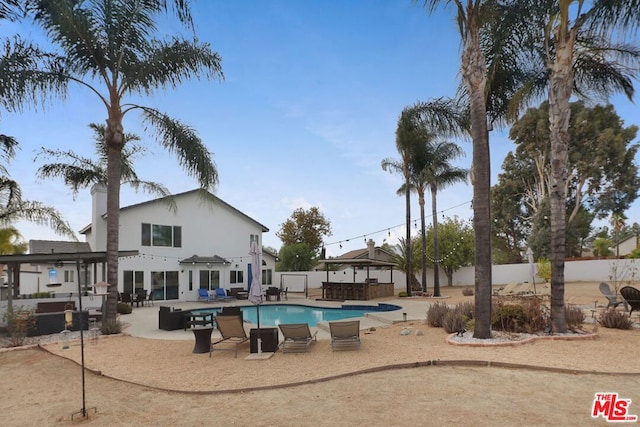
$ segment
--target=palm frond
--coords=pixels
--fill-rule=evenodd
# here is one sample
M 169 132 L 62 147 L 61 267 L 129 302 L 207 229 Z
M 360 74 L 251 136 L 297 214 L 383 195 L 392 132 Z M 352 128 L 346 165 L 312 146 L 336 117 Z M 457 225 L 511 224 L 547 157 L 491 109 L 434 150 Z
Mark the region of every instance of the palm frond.
M 154 89 L 160 87 L 175 87 L 187 80 L 201 74 L 206 78 L 224 79 L 220 55 L 212 51 L 209 44 L 187 41 L 175 38 L 171 43 L 166 42 L 154 41 L 140 57 L 130 59 L 122 62 L 123 83 L 119 90 L 121 94 L 130 91 L 138 91 L 148 94 Z
M 43 51 L 31 43 L 23 40 L 17 36 L 12 39 L 4 40 L 0 57 L 0 105 L 10 111 L 21 111 L 25 105 L 44 105 L 51 95 L 64 97 L 67 89 L 67 78 L 59 71 L 63 58 Z
M 159 140 L 160 144 L 168 151 L 177 155 L 180 164 L 188 174 L 196 178 L 203 189 L 214 189 L 218 183 L 218 174 L 210 152 L 192 128 L 154 109 L 146 107 L 135 106 L 143 110 L 143 119 L 145 123 L 145 130 L 152 132 Z
M 9 226 L 18 221 L 26 221 L 49 227 L 55 232 L 60 235 L 65 236 L 77 241 L 77 237 L 69 225 L 63 218 L 61 214 L 55 209 L 39 202 L 27 201 L 21 201 L 20 203 L 12 204 L 0 209 L 0 225 L 5 226 Z
M 136 191 L 141 189 L 145 192 L 154 195 L 161 200 L 162 203 L 166 204 L 169 209 L 174 212 L 177 212 L 177 205 L 174 198 L 168 188 L 161 184 L 155 182 L 138 180 L 133 180 L 123 181 L 122 184 L 128 185 Z

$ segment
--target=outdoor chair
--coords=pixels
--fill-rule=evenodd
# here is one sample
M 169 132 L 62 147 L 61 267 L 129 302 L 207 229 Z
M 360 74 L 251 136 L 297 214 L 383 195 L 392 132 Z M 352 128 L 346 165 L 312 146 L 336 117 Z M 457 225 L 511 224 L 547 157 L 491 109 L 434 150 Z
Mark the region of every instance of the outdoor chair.
M 234 351 L 234 357 L 237 358 L 238 346 L 249 339 L 245 333 L 242 317 L 235 315 L 216 316 L 215 320 L 218 329 L 221 335 L 221 339 L 212 343 L 209 356 L 211 357 L 213 349 Z M 226 348 L 220 347 L 221 344 L 225 344 L 227 343 L 232 343 L 234 344 L 232 348 Z
M 284 353 L 289 352 L 307 352 L 312 341 L 316 341 L 317 330 L 312 335 L 308 323 L 300 323 L 298 324 L 279 324 L 279 328 L 283 335 L 284 339 L 281 345 Z
M 154 306 L 154 294 L 153 290 L 150 290 L 148 293 L 147 298 L 145 302 L 147 306 Z
M 133 306 L 133 303 L 132 294 L 127 292 L 124 292 L 120 294 L 120 299 L 122 303 L 125 303 L 130 305 Z
M 616 308 L 618 305 L 623 304 L 626 312 L 628 308 L 627 302 L 623 299 L 614 294 L 611 290 L 608 284 L 604 282 L 599 283 L 599 289 L 602 294 L 607 298 L 608 302 L 607 309 L 611 307 Z
M 227 301 L 233 299 L 235 298 L 232 296 L 227 295 L 225 289 L 223 288 L 216 288 L 213 296 L 215 300 L 220 301 Z
M 145 302 L 147 298 L 146 291 L 144 290 L 141 290 L 137 291 L 133 300 L 133 303 L 135 303 L 137 307 L 144 306 L 144 302 Z
M 198 291 L 198 301 L 211 301 L 215 298 L 211 295 L 210 295 L 208 290 L 207 289 L 199 288 Z
M 629 317 L 634 310 L 640 312 L 640 291 L 636 288 L 629 286 L 625 286 L 620 289 L 620 293 L 624 299 L 626 303 L 630 306 Z
M 331 338 L 332 351 L 343 350 L 356 350 L 360 348 L 360 323 L 358 319 L 354 321 L 329 322 L 329 326 Z

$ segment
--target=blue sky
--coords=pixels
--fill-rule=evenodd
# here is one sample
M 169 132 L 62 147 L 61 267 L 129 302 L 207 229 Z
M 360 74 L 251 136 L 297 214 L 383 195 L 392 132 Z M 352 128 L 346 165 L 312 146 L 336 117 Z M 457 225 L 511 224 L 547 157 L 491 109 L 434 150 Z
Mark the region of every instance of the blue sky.
M 395 195 L 402 179 L 381 170 L 380 163 L 383 158 L 398 158 L 394 138 L 398 115 L 405 106 L 434 98 L 454 96 L 458 83 L 459 39 L 452 9 L 431 15 L 410 0 L 314 1 L 308 0 L 232 1 L 194 1 L 193 11 L 198 39 L 209 43 L 221 55 L 225 79 L 221 81 L 193 81 L 174 89 L 156 92 L 152 98 L 132 100 L 159 109 L 193 126 L 213 154 L 221 179 L 216 195 L 270 228 L 262 243 L 280 249 L 281 243 L 275 234 L 296 207 L 317 206 L 332 223 L 333 235 L 325 239 L 328 256 L 363 247 L 365 239 L 394 244 L 404 232 L 404 199 Z M 83 190 L 76 199 L 61 181 L 38 181 L 34 174 L 43 161 L 34 163 L 33 157 L 40 147 L 71 149 L 90 157 L 94 149 L 88 122 L 104 123 L 107 114 L 93 93 L 74 86 L 65 101 L 53 100 L 45 111 L 25 111 L 20 114 L 0 113 L 2 132 L 17 137 L 21 150 L 9 166 L 11 177 L 19 182 L 25 199 L 40 201 L 61 210 L 75 231 L 90 223 L 90 190 Z M 125 130 L 139 134 L 150 151 L 136 166 L 140 178 L 162 182 L 174 193 L 195 189 L 197 183 L 185 174 L 175 159 L 145 134 L 135 113 L 125 117 Z M 441 215 L 471 218 L 472 186 L 460 184 L 439 192 L 438 207 Z M 493 184 L 505 154 L 514 147 L 499 129 L 491 134 L 491 148 Z M 626 124 L 640 124 L 640 107 L 620 97 L 611 100 Z M 46 228 L 21 222 L 16 225 L 26 239 L 63 239 Z M 23 37 L 41 39 L 40 31 L 26 24 L 3 24 L 0 34 L 7 35 L 20 32 Z M 125 206 L 152 198 L 123 187 L 120 205 Z M 458 141 L 467 154 L 458 165 L 470 167 L 471 143 Z M 640 221 L 639 205 L 628 212 L 631 221 Z M 169 33 L 180 29 L 174 23 L 164 28 Z M 412 217 L 418 219 L 418 205 L 414 200 Z

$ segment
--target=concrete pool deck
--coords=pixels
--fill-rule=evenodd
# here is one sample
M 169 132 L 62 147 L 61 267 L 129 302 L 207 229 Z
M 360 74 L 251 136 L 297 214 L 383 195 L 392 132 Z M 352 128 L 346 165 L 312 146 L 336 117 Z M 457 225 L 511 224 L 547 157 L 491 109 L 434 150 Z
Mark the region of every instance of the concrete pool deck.
M 202 302 L 155 302 L 155 306 L 147 307 L 134 307 L 132 313 L 120 316 L 120 321 L 124 324 L 123 332 L 135 337 L 170 340 L 193 340 L 194 336 L 190 329 L 184 330 L 165 331 L 158 328 L 158 314 L 160 306 L 169 306 L 185 310 L 192 309 L 220 308 L 231 306 L 253 306 L 248 300 L 237 300 L 223 303 L 215 302 L 210 303 Z M 380 303 L 399 305 L 403 309 L 387 312 L 379 312 L 371 313 L 365 317 L 353 318 L 360 320 L 360 330 L 375 327 L 384 327 L 404 320 L 403 313 L 406 313 L 407 320 L 426 320 L 426 310 L 433 301 L 429 301 L 422 299 L 397 298 L 366 301 L 322 301 L 289 295 L 289 300 L 265 302 L 261 305 L 286 304 L 298 304 L 331 308 L 338 308 L 345 304 L 354 305 L 376 305 Z M 317 330 L 317 340 L 330 339 L 327 322 L 320 322 L 317 327 L 311 327 L 312 332 Z M 214 329 L 213 336 L 219 336 L 218 330 Z M 256 327 L 256 325 L 247 323 L 247 328 Z

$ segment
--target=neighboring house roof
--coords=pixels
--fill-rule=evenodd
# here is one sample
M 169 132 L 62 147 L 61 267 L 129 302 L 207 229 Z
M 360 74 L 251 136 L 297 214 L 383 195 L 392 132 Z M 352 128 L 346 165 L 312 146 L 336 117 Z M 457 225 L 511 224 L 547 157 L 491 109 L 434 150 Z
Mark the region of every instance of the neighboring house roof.
M 358 249 L 349 251 L 332 259 L 333 260 L 342 260 L 346 261 L 353 260 L 364 260 L 369 259 L 369 251 L 368 247 L 363 249 Z M 390 262 L 393 258 L 393 254 L 388 251 L 382 247 L 376 247 L 374 248 L 376 255 L 376 260 L 384 262 Z M 324 271 L 326 268 L 326 262 L 320 261 L 313 269 L 317 271 Z M 340 263 L 336 262 L 331 264 L 342 264 L 346 266 L 350 263 L 348 262 Z
M 62 241 L 40 240 L 29 240 L 29 253 L 34 254 L 68 253 L 83 252 L 91 252 L 91 248 L 87 242 Z
M 231 262 L 217 255 L 209 256 L 199 256 L 195 254 L 190 257 L 179 261 L 180 264 L 226 264 Z
M 242 212 L 206 190 L 200 189 L 196 189 L 176 194 L 171 196 L 175 199 L 184 196 L 200 192 L 205 193 L 206 196 L 212 198 L 216 203 L 220 203 L 222 204 L 241 216 L 258 225 L 262 228 L 262 232 L 268 232 L 269 228 Z M 165 198 L 159 198 L 119 208 L 121 212 L 145 205 L 161 202 Z M 91 223 L 80 230 L 80 234 L 85 234 L 91 230 Z M 102 217 L 106 217 L 106 213 L 105 215 Z

